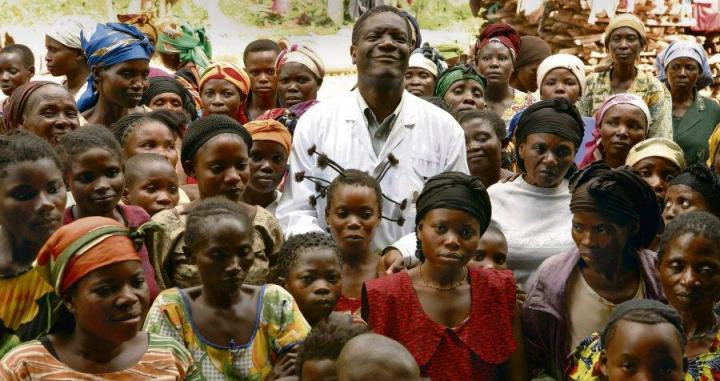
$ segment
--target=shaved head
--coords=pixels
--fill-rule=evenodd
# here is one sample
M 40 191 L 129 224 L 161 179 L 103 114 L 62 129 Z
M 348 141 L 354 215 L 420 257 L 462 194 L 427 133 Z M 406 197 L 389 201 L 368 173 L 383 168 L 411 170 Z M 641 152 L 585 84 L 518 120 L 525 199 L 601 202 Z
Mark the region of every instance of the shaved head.
M 405 347 L 398 342 L 387 337 L 373 333 L 368 333 L 354 337 L 344 346 L 336 363 L 338 381 L 388 380 L 399 381 L 420 381 L 420 370 L 418 364 Z

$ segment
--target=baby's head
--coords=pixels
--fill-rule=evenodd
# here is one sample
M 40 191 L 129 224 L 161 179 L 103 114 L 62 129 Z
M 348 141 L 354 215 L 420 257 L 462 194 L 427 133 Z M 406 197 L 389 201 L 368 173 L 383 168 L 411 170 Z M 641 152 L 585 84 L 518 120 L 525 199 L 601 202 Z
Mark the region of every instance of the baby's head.
M 297 369 L 301 381 L 313 381 L 336 380 L 336 368 L 335 364 L 341 351 L 346 343 L 353 338 L 361 334 L 368 332 L 367 326 L 359 324 L 353 324 L 348 321 L 338 320 L 323 321 L 314 326 L 304 342 L 298 355 L 298 362 Z
M 367 333 L 354 337 L 344 346 L 336 363 L 338 381 L 394 380 L 413 381 L 421 380 L 419 367 L 416 361 L 406 348 L 398 342 L 387 337 L 373 333 Z
M 342 259 L 339 250 L 331 236 L 323 233 L 308 233 L 293 236 L 286 241 L 279 254 L 280 259 L 275 271 L 271 276 L 275 283 L 284 286 L 296 301 L 303 315 L 311 326 L 327 318 L 333 310 L 341 292 Z
M 10 96 L 16 88 L 28 82 L 35 75 L 34 58 L 33 53 L 27 46 L 20 44 L 10 44 L 0 49 L 0 89 L 6 96 Z
M 179 192 L 178 177 L 175 169 L 165 157 L 152 153 L 143 153 L 130 157 L 125 164 L 125 187 L 123 193 L 123 201 L 127 204 L 140 206 L 151 216 L 163 210 L 174 208 L 179 203 Z
M 485 268 L 507 269 L 507 259 L 508 245 L 505 237 L 503 233 L 496 224 L 492 223 L 481 237 L 478 246 L 477 254 L 468 264 L 472 266 L 477 266 Z
M 600 341 L 603 348 L 600 359 L 602 373 L 611 381 L 630 380 L 639 375 L 644 375 L 647 379 L 658 380 L 683 380 L 687 365 L 684 353 L 686 339 L 681 319 L 673 308 L 655 300 L 637 299 L 620 304 L 611 315 L 605 328 L 601 334 Z

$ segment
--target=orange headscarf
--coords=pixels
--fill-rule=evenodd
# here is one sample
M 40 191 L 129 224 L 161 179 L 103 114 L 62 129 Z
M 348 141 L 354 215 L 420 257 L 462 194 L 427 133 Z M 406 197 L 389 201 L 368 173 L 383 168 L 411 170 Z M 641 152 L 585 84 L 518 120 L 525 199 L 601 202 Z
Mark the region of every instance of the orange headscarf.
M 130 231 L 123 225 L 117 221 L 106 217 L 88 217 L 79 219 L 58 229 L 48 240 L 41 249 L 35 264 L 38 273 L 51 285 L 55 288 L 55 292 L 60 295 L 66 291 L 82 277 L 95 270 L 113 264 L 126 261 L 141 261 L 130 236 Z
M 263 140 L 277 142 L 283 146 L 288 154 L 290 153 L 291 145 L 291 135 L 287 128 L 281 123 L 272 119 L 265 120 L 257 120 L 246 123 L 244 126 L 252 136 L 253 141 Z

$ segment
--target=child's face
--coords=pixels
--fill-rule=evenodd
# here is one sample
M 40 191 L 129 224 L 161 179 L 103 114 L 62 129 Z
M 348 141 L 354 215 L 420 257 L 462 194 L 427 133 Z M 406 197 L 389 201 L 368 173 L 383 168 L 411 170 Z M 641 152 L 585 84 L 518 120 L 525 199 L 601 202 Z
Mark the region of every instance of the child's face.
M 663 289 L 670 305 L 680 312 L 700 316 L 704 314 L 711 316 L 715 303 L 720 299 L 720 249 L 715 242 L 703 235 L 699 235 L 690 232 L 677 236 L 670 241 L 659 265 L 659 274 Z
M 119 157 L 105 149 L 96 147 L 83 152 L 75 157 L 71 166 L 70 177 L 70 187 L 77 206 L 83 216 L 109 216 L 122 197 L 124 182 L 122 167 Z
M 628 321 L 621 321 L 617 323 L 616 329 L 601 356 L 601 368 L 604 375 L 611 381 L 637 380 L 670 381 L 679 381 L 684 379 L 684 359 L 683 348 L 675 328 L 670 323 L 663 323 L 651 325 Z
M 66 201 L 66 192 L 62 177 L 62 173 L 56 164 L 51 159 L 41 159 L 36 161 L 26 161 L 10 165 L 3 170 L 5 174 L 0 179 L 0 225 L 19 241 L 35 241 L 44 242 L 57 229 L 62 225 L 62 219 Z
M 468 264 L 472 266 L 478 266 L 483 268 L 506 269 L 507 267 L 506 261 L 508 248 L 506 240 L 504 236 L 495 232 L 487 231 L 481 238 L 478 245 L 478 249 L 476 255 Z
M 177 164 L 179 156 L 175 145 L 176 139 L 169 127 L 160 122 L 150 121 L 135 127 L 125 140 L 123 147 L 125 154 L 128 158 L 141 153 L 154 153 L 163 156 L 171 163 L 173 167 Z
M 247 54 L 247 59 L 245 63 L 246 70 L 250 77 L 252 86 L 251 89 L 252 93 L 262 97 L 272 96 L 276 92 L 277 78 L 277 74 L 275 71 L 275 64 L 278 54 L 274 51 L 263 51 L 251 52 Z
M 4 53 L 0 55 L 0 89 L 6 96 L 10 96 L 14 89 L 28 82 L 34 74 L 34 67 L 27 67 L 23 64 L 21 56 L 15 53 Z
M 174 169 L 169 163 L 156 161 L 151 161 L 143 165 L 142 171 L 137 170 L 136 177 L 132 184 L 125 189 L 126 201 L 128 204 L 140 206 L 151 216 L 162 210 L 174 208 L 179 203 L 178 176 Z
M 332 249 L 325 248 L 321 249 L 313 248 L 304 250 L 298 254 L 296 265 L 292 266 L 285 281 L 285 288 L 291 293 L 309 324 L 313 325 L 327 317 L 333 310 L 338 299 L 342 288 L 341 277 L 341 267 L 337 256 Z
M 252 241 L 253 235 L 252 226 L 247 226 L 240 220 L 227 216 L 211 219 L 205 226 L 203 240 L 193 248 L 186 248 L 185 252 L 193 255 L 201 281 L 204 287 L 225 293 L 237 290 L 241 287 L 254 261 L 254 253 L 252 249 Z
M 224 196 L 232 201 L 240 201 L 245 187 L 249 180 L 250 172 L 247 146 L 241 138 L 234 134 L 220 134 L 207 141 L 196 153 L 190 175 L 196 178 L 198 185 L 198 189 L 201 198 L 205 198 L 220 195 Z
M 367 252 L 381 218 L 379 207 L 379 201 L 374 190 L 366 186 L 342 185 L 334 190 L 331 203 L 327 208 L 326 219 L 334 239 L 343 253 Z
M 286 170 L 288 153 L 282 145 L 276 142 L 270 141 L 259 140 L 254 142 L 249 154 L 250 160 L 250 168 L 251 176 L 247 187 L 258 193 L 271 193 L 275 191 L 282 180 Z
M 572 103 L 576 102 L 580 95 L 581 89 L 580 84 L 577 78 L 570 70 L 563 68 L 556 68 L 547 73 L 543 79 L 540 91 L 541 99 L 545 100 L 565 98 Z
M 306 381 L 337 381 L 336 368 L 336 360 L 330 359 L 313 359 L 304 361 L 301 371 L 301 380 Z

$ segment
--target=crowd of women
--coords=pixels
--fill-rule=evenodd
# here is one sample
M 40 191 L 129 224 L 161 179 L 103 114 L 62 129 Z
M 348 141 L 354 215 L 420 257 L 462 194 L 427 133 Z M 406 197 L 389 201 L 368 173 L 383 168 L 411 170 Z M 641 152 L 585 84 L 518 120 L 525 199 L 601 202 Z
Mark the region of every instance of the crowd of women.
M 256 40 L 243 49 L 243 67 L 215 61 L 205 32 L 175 19 L 154 20 L 146 14 L 118 16 L 120 22 L 95 23 L 79 18 L 60 19 L 46 35 L 46 68 L 64 82 L 36 81 L 33 51 L 14 43 L 0 49 L 0 88 L 8 98 L 3 102 L 0 147 L 0 377 L 4 380 L 596 380 L 708 380 L 720 378 L 720 128 L 720 105 L 698 92 L 713 82 L 704 49 L 693 42 L 675 41 L 657 57 L 657 76 L 637 69 L 647 38 L 644 25 L 630 13 L 612 18 L 603 37 L 608 60 L 590 71 L 575 55 L 555 54 L 541 38 L 520 35 L 508 24 L 484 26 L 466 63 L 460 47 L 424 44 L 416 19 L 392 6 L 378 6 L 363 13 L 354 26 L 349 51 L 358 74 L 356 87 L 320 103 L 316 98 L 326 72 L 322 58 L 309 48 L 286 41 Z

